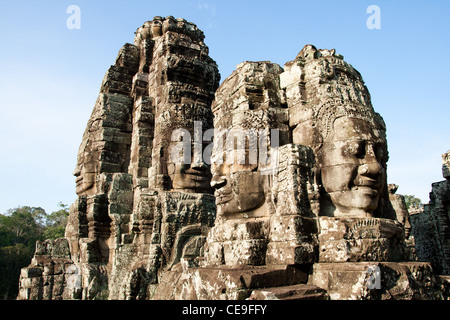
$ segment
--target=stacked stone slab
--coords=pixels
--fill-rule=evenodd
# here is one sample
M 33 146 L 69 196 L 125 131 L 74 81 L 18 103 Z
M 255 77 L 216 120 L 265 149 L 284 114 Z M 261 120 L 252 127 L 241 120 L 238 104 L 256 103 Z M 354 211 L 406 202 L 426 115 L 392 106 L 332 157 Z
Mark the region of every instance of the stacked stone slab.
M 369 93 L 360 74 L 333 50 L 319 50 L 311 45 L 305 46 L 295 58 L 282 67 L 268 61 L 244 62 L 219 86 L 220 77 L 216 63 L 209 56 L 203 33 L 195 25 L 182 19 L 156 17 L 137 29 L 134 44 L 124 45 L 103 79 L 99 95 L 82 140 L 75 172 L 77 199 L 71 206 L 65 238 L 37 243 L 36 253 L 29 267 L 22 269 L 19 299 L 411 299 L 443 299 L 445 279 L 437 276 L 433 270 L 437 265 L 447 271 L 448 181 L 435 185 L 428 211 L 433 218 L 433 247 L 438 257 L 431 262 L 411 261 L 405 240 L 408 236 L 408 220 L 402 199 L 389 190 L 386 175 L 388 155 L 385 123 L 372 106 Z M 449 175 L 448 153 L 444 168 L 446 180 Z
M 215 148 L 213 152 L 213 163 L 217 166 L 225 166 L 235 174 L 242 178 L 237 191 L 242 198 L 261 199 L 254 201 L 262 203 L 266 207 L 273 207 L 270 190 L 271 182 L 264 179 L 263 175 L 251 171 L 257 170 L 261 171 L 270 169 L 270 163 L 261 166 L 260 157 L 264 151 L 269 156 L 269 148 L 273 138 L 271 130 L 276 128 L 279 139 L 277 144 L 282 145 L 289 141 L 288 114 L 279 87 L 279 75 L 282 71 L 279 65 L 268 62 L 245 62 L 238 65 L 237 69 L 231 76 L 227 78 L 217 91 L 215 100 L 212 107 L 215 117 L 214 126 L 218 135 L 215 139 Z M 208 262 L 212 264 L 227 265 L 266 265 L 266 254 L 268 247 L 271 224 L 271 217 L 267 208 L 249 218 L 245 213 L 219 212 L 215 225 L 208 238 Z M 270 160 L 274 165 L 275 159 L 273 149 L 271 149 Z M 239 164 L 239 151 L 244 156 L 241 168 Z M 251 188 L 252 183 L 259 185 L 257 190 Z
M 36 245 L 36 249 L 32 263 L 29 267 L 21 269 L 21 280 L 19 298 L 30 300 L 37 300 L 46 299 L 59 300 L 78 299 L 81 295 L 81 278 L 79 269 L 73 262 L 70 257 L 70 252 L 68 243 L 66 239 L 39 241 Z
M 389 199 L 393 209 L 395 213 L 396 219 L 398 221 L 403 225 L 405 242 L 407 247 L 407 260 L 413 261 L 417 261 L 416 249 L 415 244 L 414 238 L 411 234 L 410 212 L 407 207 L 404 195 L 398 194 L 396 193 L 399 186 L 394 184 L 388 184 L 389 192 Z
M 77 293 L 73 297 L 89 299 L 108 296 L 104 289 L 107 284 L 107 272 L 110 272 L 116 246 L 120 245 L 121 232 L 126 232 L 131 213 L 130 206 L 132 199 L 131 175 L 127 175 L 130 158 L 129 148 L 131 144 L 132 128 L 132 113 L 133 99 L 131 95 L 133 75 L 137 72 L 138 62 L 137 48 L 128 44 L 120 49 L 115 64 L 108 69 L 102 82 L 100 92 L 89 120 L 79 149 L 77 167 L 74 174 L 77 178 L 76 192 L 79 196 L 75 203 L 71 206 L 69 220 L 64 241 L 68 242 L 70 249 L 67 258 L 72 261 L 73 267 L 62 273 L 63 278 L 72 276 L 72 269 L 77 270 Z M 45 294 L 31 295 L 40 299 L 53 299 L 57 297 L 49 292 Z M 30 266 L 41 268 L 40 259 L 35 258 Z M 20 288 L 27 280 L 27 275 L 22 274 Z M 27 290 L 42 292 L 41 287 L 37 286 Z M 19 292 L 19 298 L 26 299 L 23 294 Z M 40 256 L 36 250 L 36 257 Z
M 45 282 L 37 281 L 36 275 L 47 275 L 47 263 L 43 263 L 39 249 L 29 268 L 22 272 L 19 299 L 54 299 L 63 297 L 77 299 L 141 299 L 147 297 L 147 286 L 156 282 L 158 270 L 175 263 L 182 257 L 194 261 L 202 247 L 207 232 L 205 228 L 213 223 L 215 215 L 215 203 L 207 180 L 207 188 L 201 188 L 205 183 L 187 187 L 183 185 L 186 179 L 174 184 L 178 177 L 168 156 L 172 131 L 178 128 L 187 130 L 194 138 L 194 121 L 199 121 L 205 131 L 213 126 L 210 106 L 220 79 L 216 63 L 209 56 L 203 33 L 192 23 L 170 17 L 156 17 L 138 29 L 133 44 L 125 44 L 120 50 L 114 65 L 109 68 L 102 82 L 100 92 L 79 148 L 77 167 L 75 171 L 78 198 L 71 207 L 64 240 L 70 248 L 64 262 L 72 267 L 59 267 L 57 276 L 62 279 L 69 278 L 77 271 L 76 291 L 64 295 L 44 289 Z M 201 165 L 202 182 L 208 178 L 209 167 Z M 47 255 L 49 263 L 56 263 L 52 255 Z
M 417 210 L 411 215 L 412 233 L 414 237 L 418 259 L 421 261 L 431 261 L 437 272 L 444 275 L 450 276 L 450 181 L 450 175 L 449 171 L 450 165 L 450 150 L 442 155 L 443 164 L 442 170 L 444 181 L 437 182 L 432 184 L 432 190 L 430 193 L 430 200 L 428 204 L 425 204 L 423 210 Z
M 232 129 L 285 128 L 286 117 L 275 117 L 287 110 L 292 134 L 279 139 L 279 148 L 270 148 L 271 155 L 277 154 L 275 170 L 265 177 L 267 167 L 247 163 L 239 165 L 235 162 L 213 165 L 212 186 L 216 187 L 217 219 L 206 240 L 204 264 L 199 268 L 180 267 L 165 274 L 153 298 L 164 299 L 268 299 L 292 297 L 298 299 L 442 299 L 441 279 L 435 276 L 430 263 L 416 262 L 400 262 L 408 257 L 405 241 L 405 223 L 401 211 L 390 202 L 385 173 L 387 157 L 384 122 L 374 111 L 370 103 L 370 96 L 358 72 L 332 50 L 319 50 L 307 45 L 294 61 L 287 64 L 283 73 L 271 62 L 243 62 L 219 88 L 213 106 L 215 117 L 215 127 L 218 131 L 213 150 L 213 159 L 216 163 L 225 157 L 229 157 L 227 140 Z M 368 154 L 360 166 L 366 165 L 379 176 L 377 204 L 362 212 L 333 215 L 330 208 L 333 203 L 322 184 L 320 173 L 322 169 L 318 153 L 333 129 L 333 112 L 344 118 L 356 118 L 369 123 L 374 133 L 363 137 L 368 143 L 379 143 L 380 154 L 374 155 L 375 150 L 366 149 Z M 264 288 L 248 287 L 241 277 L 248 273 L 253 274 Z M 250 138 L 241 144 L 248 161 L 251 157 Z M 289 278 L 286 266 L 297 270 L 303 277 Z M 233 148 L 239 150 L 238 142 L 232 141 Z M 276 273 L 279 281 L 272 279 Z
M 318 258 L 313 265 L 309 283 L 326 289 L 331 299 L 377 299 L 442 298 L 439 279 L 434 276 L 430 265 L 425 263 L 414 264 L 394 262 L 408 259 L 408 251 L 405 242 L 405 220 L 396 218 L 396 211 L 400 216 L 401 210 L 395 210 L 389 196 L 386 175 L 387 149 L 384 120 L 373 110 L 369 92 L 358 72 L 333 50 L 319 50 L 308 44 L 300 51 L 295 60 L 285 64 L 285 72 L 280 75 L 282 87 L 285 91 L 289 112 L 290 125 L 293 130 L 293 142 L 311 147 L 314 151 L 316 163 L 314 167 L 310 199 L 320 199 L 312 205 L 318 221 Z M 416 269 L 425 270 L 435 280 L 431 286 L 417 289 L 416 282 L 386 281 L 392 269 L 394 274 L 400 274 L 408 280 Z M 354 199 L 367 199 L 364 194 L 357 194 L 358 190 L 370 185 L 378 190 L 370 206 Z M 359 169 L 353 172 L 357 178 L 353 181 L 343 179 L 347 173 L 338 167 L 344 165 L 350 168 L 354 163 Z M 341 119 L 347 122 L 340 132 L 333 132 Z M 329 153 L 328 143 L 333 148 L 342 148 L 341 154 Z M 335 187 L 335 180 L 346 181 L 349 185 Z M 368 280 L 381 280 L 376 286 L 369 286 Z M 348 192 L 354 193 L 350 201 L 345 197 Z M 385 293 L 397 291 L 403 292 L 390 296 Z M 336 170 L 330 170 L 329 165 L 334 162 Z M 350 161 L 339 163 L 340 157 Z M 400 288 L 409 288 L 405 294 Z M 332 172 L 332 181 L 327 177 Z M 418 284 L 426 279 L 418 279 Z

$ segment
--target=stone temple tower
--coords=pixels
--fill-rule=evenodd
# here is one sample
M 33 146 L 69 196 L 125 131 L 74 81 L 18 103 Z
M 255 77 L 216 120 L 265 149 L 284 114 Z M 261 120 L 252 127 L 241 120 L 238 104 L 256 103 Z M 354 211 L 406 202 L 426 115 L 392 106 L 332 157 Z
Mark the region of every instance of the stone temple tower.
M 217 65 L 209 56 L 203 33 L 195 24 L 170 16 L 166 18 L 158 17 L 146 22 L 136 32 L 133 44 L 126 43 L 120 50 L 115 62 L 106 73 L 101 85 L 100 92 L 87 126 L 79 149 L 77 166 L 75 170 L 77 199 L 71 207 L 65 238 L 54 242 L 38 243 L 36 255 L 30 267 L 23 272 L 20 293 L 21 299 L 119 299 L 140 298 L 143 294 L 135 282 L 140 282 L 142 288 L 155 281 L 158 269 L 177 262 L 180 258 L 195 255 L 200 249 L 205 237 L 206 227 L 213 224 L 215 216 L 215 204 L 210 185 L 211 174 L 209 166 L 202 159 L 180 164 L 169 156 L 179 141 L 172 138 L 173 130 L 181 128 L 191 136 L 192 143 L 203 151 L 202 138 L 194 143 L 194 123 L 205 132 L 213 127 L 211 106 L 220 78 Z
M 372 105 L 370 95 L 360 73 L 333 50 L 322 50 L 308 44 L 283 67 L 269 61 L 246 61 L 239 64 L 234 72 L 221 83 L 217 64 L 209 56 L 203 33 L 195 24 L 169 16 L 153 18 L 136 30 L 134 44 L 125 44 L 102 81 L 100 92 L 82 139 L 75 171 L 77 200 L 72 204 L 64 238 L 38 242 L 32 263 L 21 271 L 19 299 L 184 299 L 443 299 L 442 279 L 434 273 L 430 262 L 411 261 L 405 239 L 409 232 L 406 216 L 389 190 L 387 180 L 388 152 L 385 123 Z

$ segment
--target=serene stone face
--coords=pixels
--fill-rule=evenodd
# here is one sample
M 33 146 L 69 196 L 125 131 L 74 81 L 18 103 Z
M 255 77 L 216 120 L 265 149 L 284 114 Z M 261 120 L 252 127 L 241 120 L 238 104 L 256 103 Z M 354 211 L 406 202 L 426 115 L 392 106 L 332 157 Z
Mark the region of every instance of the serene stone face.
M 91 195 L 96 193 L 95 186 L 95 182 L 97 173 L 98 157 L 99 159 L 98 152 L 93 151 L 91 152 L 81 152 L 78 157 L 78 162 L 73 174 L 76 178 L 76 193 L 78 196 L 85 195 Z
M 310 194 L 314 198 L 319 198 L 320 206 L 316 207 L 317 214 L 324 216 L 357 217 L 370 217 L 374 215 L 386 217 L 391 216 L 385 206 L 378 206 L 384 201 L 388 201 L 387 194 L 384 190 L 386 183 L 386 163 L 388 158 L 386 136 L 386 127 L 382 118 L 373 108 L 368 90 L 359 72 L 346 62 L 333 50 L 318 50 L 313 46 L 307 45 L 300 52 L 296 59 L 285 65 L 285 72 L 281 74 L 282 86 L 286 91 L 287 104 L 289 108 L 289 123 L 292 128 L 293 143 L 311 147 L 316 155 L 315 183 L 319 194 Z
M 94 189 L 95 181 L 95 177 L 96 173 L 94 172 L 86 172 L 86 170 L 84 166 L 81 170 L 77 167 L 74 172 L 74 176 L 76 177 L 76 194 L 80 196 L 82 195 L 86 195 L 91 192 L 90 191 Z
M 191 148 L 191 157 L 190 161 L 183 161 L 183 157 L 180 157 L 176 162 L 168 164 L 168 174 L 172 181 L 172 188 L 177 191 L 200 193 L 208 193 L 212 190 L 210 185 L 211 175 L 210 166 L 206 164 L 202 156 L 204 148 L 201 144 L 198 146 L 203 149 L 197 150 L 193 145 Z M 172 150 L 174 144 L 172 143 L 168 150 Z
M 212 106 L 214 114 L 214 129 L 218 132 L 214 137 L 214 146 L 212 154 L 212 177 L 211 185 L 215 190 L 216 201 L 218 209 L 217 215 L 226 219 L 238 219 L 243 218 L 269 216 L 270 212 L 266 199 L 269 195 L 268 188 L 269 179 L 265 171 L 264 154 L 268 149 L 272 149 L 272 144 L 275 140 L 280 145 L 288 142 L 289 133 L 287 109 L 283 103 L 283 93 L 280 89 L 279 78 L 282 68 L 278 65 L 267 61 L 255 62 L 246 61 L 238 65 L 236 70 L 225 80 L 216 92 L 216 96 Z M 271 129 L 279 130 L 279 136 L 272 136 Z
M 361 119 L 340 117 L 334 121 L 332 136 L 326 140 L 318 154 L 319 163 L 323 188 L 329 196 L 334 207 L 328 209 L 325 215 L 344 216 L 371 216 L 373 210 L 377 208 L 380 195 L 386 178 L 385 165 L 385 157 L 387 153 L 386 143 L 377 130 L 373 129 L 370 123 Z
M 265 197 L 264 186 L 265 180 L 258 170 L 258 164 L 250 164 L 226 163 L 229 161 L 225 161 L 221 164 L 213 164 L 213 177 L 211 181 L 211 185 L 215 190 L 216 202 L 220 215 L 225 218 L 230 217 L 239 217 L 244 214 L 249 217 L 263 215 L 265 213 L 257 211 L 265 204 Z
M 185 106 L 183 108 L 184 115 L 165 112 L 158 121 L 163 125 L 157 127 L 157 132 L 158 140 L 153 144 L 157 146 L 154 152 L 154 165 L 158 165 L 158 174 L 164 176 L 165 184 L 162 188 L 167 191 L 171 190 L 190 193 L 212 193 L 212 189 L 210 185 L 211 177 L 211 172 L 208 158 L 206 155 L 205 149 L 212 145 L 212 141 L 203 141 L 203 133 L 212 127 L 212 112 L 203 107 L 201 110 L 208 113 L 197 115 L 195 107 Z

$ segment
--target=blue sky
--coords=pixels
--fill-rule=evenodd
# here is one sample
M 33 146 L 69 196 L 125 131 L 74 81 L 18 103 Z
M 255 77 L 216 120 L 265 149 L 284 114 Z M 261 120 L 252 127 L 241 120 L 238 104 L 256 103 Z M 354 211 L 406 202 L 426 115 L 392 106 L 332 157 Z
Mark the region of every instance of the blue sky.
M 231 74 L 237 64 L 246 60 L 267 60 L 283 65 L 294 58 L 304 45 L 311 44 L 324 49 L 334 49 L 361 73 L 371 94 L 374 107 L 383 117 L 387 125 L 390 160 L 388 164 L 388 181 L 400 185 L 398 193 L 415 195 L 427 204 L 432 182 L 443 180 L 441 172 L 441 154 L 450 149 L 450 106 L 448 101 L 450 66 L 450 1 L 321 0 L 235 1 L 190 0 L 178 1 L 80 1 L 21 1 L 1 0 L 0 5 L 0 153 L 0 213 L 20 205 L 41 206 L 49 212 L 57 209 L 58 202 L 69 204 L 76 199 L 73 172 L 76 162 L 76 156 L 83 132 L 97 97 L 102 79 L 109 66 L 114 63 L 118 51 L 125 42 L 132 43 L 135 29 L 155 16 L 172 16 L 193 22 L 206 33 L 205 43 L 210 47 L 210 56 L 218 63 L 222 80 Z M 80 7 L 81 29 L 68 30 L 66 22 L 70 15 L 66 11 L 70 4 Z M 370 16 L 366 11 L 371 4 L 380 7 L 381 29 L 368 29 L 365 23 Z

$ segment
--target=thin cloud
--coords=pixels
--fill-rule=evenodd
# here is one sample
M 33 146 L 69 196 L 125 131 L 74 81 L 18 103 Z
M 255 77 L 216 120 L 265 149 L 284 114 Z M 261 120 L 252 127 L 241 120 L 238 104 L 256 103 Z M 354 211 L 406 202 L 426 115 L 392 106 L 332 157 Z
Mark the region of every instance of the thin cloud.
M 215 17 L 217 12 L 216 6 L 213 4 L 206 2 L 200 2 L 199 4 L 198 2 L 197 8 L 201 11 L 203 11 L 207 13 L 208 27 L 211 28 L 215 28 L 216 26 L 216 21 Z
M 216 15 L 217 11 L 216 6 L 214 4 L 206 3 L 198 3 L 198 8 L 199 10 L 203 10 L 207 11 L 210 15 L 214 17 Z

